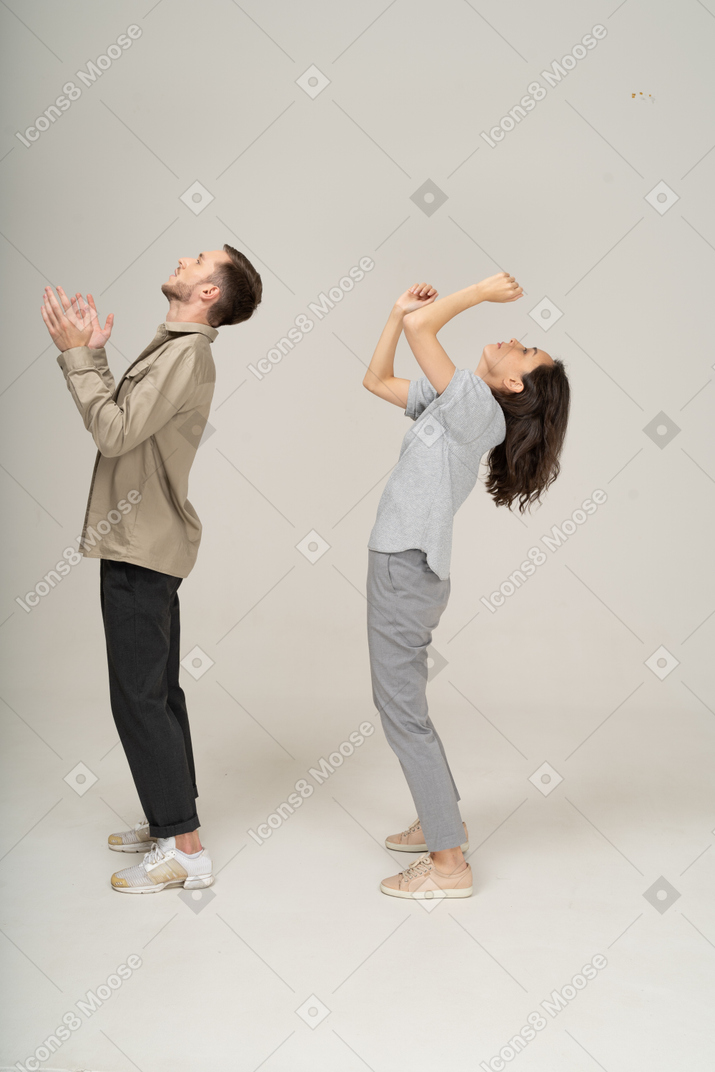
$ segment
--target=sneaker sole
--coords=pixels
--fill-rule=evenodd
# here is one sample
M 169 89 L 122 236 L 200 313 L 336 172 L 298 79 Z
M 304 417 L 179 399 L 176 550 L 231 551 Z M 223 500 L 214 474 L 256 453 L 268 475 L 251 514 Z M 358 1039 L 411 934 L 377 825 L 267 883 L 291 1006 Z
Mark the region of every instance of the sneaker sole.
M 388 895 L 408 899 L 418 899 L 433 900 L 453 898 L 463 898 L 471 896 L 473 891 L 473 886 L 465 888 L 445 890 L 415 891 L 417 892 L 402 891 L 387 887 L 381 883 L 380 891 Z
M 127 887 L 120 887 L 112 885 L 112 889 L 119 893 L 140 894 L 146 894 L 159 892 L 167 888 L 180 886 L 189 890 L 195 890 L 209 887 L 214 883 L 215 879 L 213 875 L 207 876 L 198 876 L 190 877 L 185 880 L 173 880 L 165 883 L 153 884 L 149 886 Z
M 116 845 L 108 843 L 108 848 L 113 851 L 137 853 L 138 852 L 146 852 L 150 851 L 151 846 L 156 840 L 154 837 L 149 840 L 144 842 L 121 845 Z
M 428 851 L 426 844 L 419 845 L 413 844 L 399 844 L 391 842 L 386 839 L 385 844 L 386 847 L 394 851 L 398 851 L 419 852 L 424 853 Z M 469 847 L 469 842 L 466 841 L 459 847 L 463 853 L 467 851 Z

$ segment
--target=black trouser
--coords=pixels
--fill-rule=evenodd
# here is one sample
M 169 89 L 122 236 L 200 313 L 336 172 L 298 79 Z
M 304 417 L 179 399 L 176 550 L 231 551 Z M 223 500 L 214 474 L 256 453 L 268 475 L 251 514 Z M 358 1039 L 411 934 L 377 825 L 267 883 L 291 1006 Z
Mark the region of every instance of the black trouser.
M 131 563 L 102 559 L 100 564 L 101 602 L 107 648 L 111 707 L 117 729 L 152 836 L 167 837 L 192 831 L 200 827 L 194 800 L 198 795 L 188 717 L 184 693 L 179 683 L 180 634 L 178 589 L 182 579 Z

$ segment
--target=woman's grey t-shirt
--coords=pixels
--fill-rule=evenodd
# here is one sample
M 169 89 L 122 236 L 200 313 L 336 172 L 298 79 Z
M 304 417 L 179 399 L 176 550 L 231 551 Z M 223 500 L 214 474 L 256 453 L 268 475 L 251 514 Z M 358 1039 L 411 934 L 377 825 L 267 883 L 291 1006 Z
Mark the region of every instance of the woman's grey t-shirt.
M 426 376 L 410 382 L 405 414 L 415 422 L 403 439 L 398 461 L 389 478 L 379 502 L 376 520 L 368 541 L 368 548 L 384 552 L 395 552 L 415 548 L 425 551 L 429 567 L 443 580 L 449 577 L 454 515 L 476 484 L 481 456 L 505 439 L 506 425 L 502 410 L 486 383 L 471 370 L 457 369 L 445 390 L 439 396 Z

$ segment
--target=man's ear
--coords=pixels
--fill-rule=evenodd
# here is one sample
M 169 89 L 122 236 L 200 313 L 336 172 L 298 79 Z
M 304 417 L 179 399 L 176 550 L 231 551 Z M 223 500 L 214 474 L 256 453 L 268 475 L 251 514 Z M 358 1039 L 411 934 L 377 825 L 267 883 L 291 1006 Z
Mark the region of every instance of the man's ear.
M 211 283 L 203 285 L 201 291 L 201 298 L 204 300 L 212 300 L 217 297 L 220 292 L 220 288 L 216 285 Z

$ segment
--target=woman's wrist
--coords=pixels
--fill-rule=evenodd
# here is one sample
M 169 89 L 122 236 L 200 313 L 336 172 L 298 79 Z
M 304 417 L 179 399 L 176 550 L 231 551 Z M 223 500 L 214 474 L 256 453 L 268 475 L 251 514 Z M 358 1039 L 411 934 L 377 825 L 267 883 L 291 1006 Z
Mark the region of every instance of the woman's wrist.
M 480 288 L 481 284 L 480 283 L 472 284 L 470 289 L 474 292 L 474 304 L 478 304 L 486 300 L 487 300 L 484 295 Z

